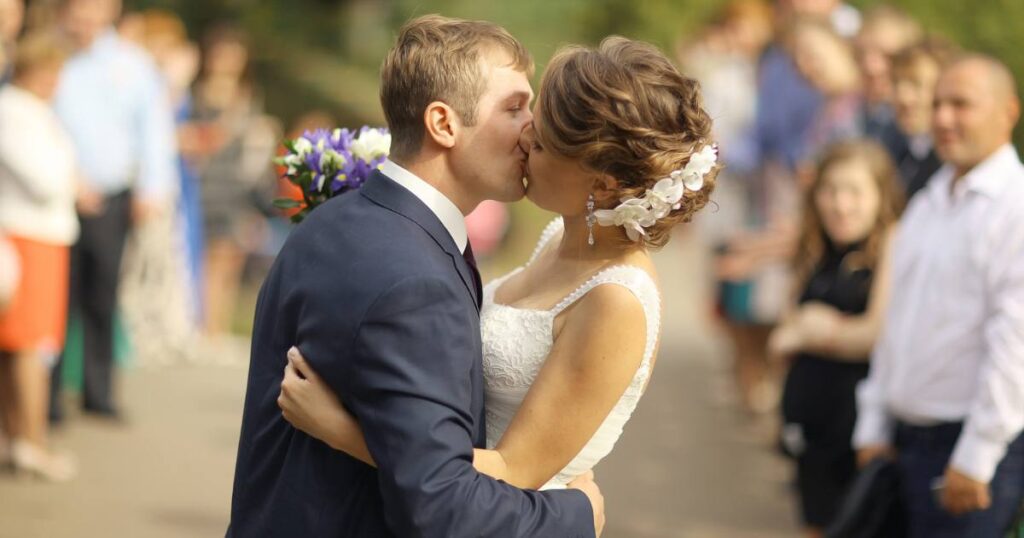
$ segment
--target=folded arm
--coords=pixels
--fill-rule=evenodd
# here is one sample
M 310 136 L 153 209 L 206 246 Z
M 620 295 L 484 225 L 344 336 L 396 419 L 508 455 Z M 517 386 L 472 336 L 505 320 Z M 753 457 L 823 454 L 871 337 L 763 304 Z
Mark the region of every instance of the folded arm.
M 848 315 L 829 305 L 814 302 L 796 306 L 792 313 L 786 315 L 783 322 L 773 333 L 771 347 L 772 351 L 779 354 L 787 354 L 803 351 L 815 353 L 842 361 L 862 361 L 869 357 L 881 330 L 889 295 L 891 268 L 892 231 L 886 235 L 881 255 L 878 259 L 870 291 L 867 310 L 862 314 Z

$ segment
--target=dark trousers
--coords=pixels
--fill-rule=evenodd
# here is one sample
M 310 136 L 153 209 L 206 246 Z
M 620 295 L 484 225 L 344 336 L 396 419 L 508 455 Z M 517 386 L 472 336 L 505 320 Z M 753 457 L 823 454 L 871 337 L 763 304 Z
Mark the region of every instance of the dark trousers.
M 69 314 L 78 316 L 82 323 L 83 389 L 83 402 L 85 410 L 111 414 L 114 410 L 112 395 L 113 361 L 113 323 L 116 306 L 122 256 L 131 221 L 131 196 L 129 191 L 106 197 L 103 212 L 95 216 L 80 215 L 81 235 L 71 251 Z M 51 415 L 58 419 L 61 415 L 60 406 L 61 363 L 54 368 Z
M 1004 458 L 1000 463 L 990 484 L 992 504 L 989 509 L 954 517 L 941 507 L 931 489 L 932 480 L 943 476 L 962 428 L 961 422 L 927 427 L 922 427 L 900 424 L 897 429 L 896 443 L 903 499 L 908 511 L 909 538 L 1002 538 L 1013 520 L 1024 498 L 1024 437 L 1019 437 L 1010 444 Z

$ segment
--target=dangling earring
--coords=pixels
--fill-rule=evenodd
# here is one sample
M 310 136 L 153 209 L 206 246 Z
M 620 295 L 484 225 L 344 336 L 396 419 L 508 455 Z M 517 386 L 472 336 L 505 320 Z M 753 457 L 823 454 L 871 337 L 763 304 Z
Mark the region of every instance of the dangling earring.
M 593 194 L 589 194 L 586 206 L 587 208 L 587 213 L 586 222 L 588 230 L 588 245 L 593 246 L 595 242 L 593 234 L 593 225 L 596 220 L 594 213 L 595 202 Z

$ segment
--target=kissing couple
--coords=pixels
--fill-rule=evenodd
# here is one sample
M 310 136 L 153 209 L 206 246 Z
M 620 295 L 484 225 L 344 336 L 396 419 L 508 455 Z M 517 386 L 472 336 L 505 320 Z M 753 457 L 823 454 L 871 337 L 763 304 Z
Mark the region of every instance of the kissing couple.
M 660 292 L 650 252 L 666 244 L 674 225 L 688 221 L 707 203 L 719 165 L 697 82 L 681 74 L 656 47 L 620 37 L 608 37 L 596 48 L 572 46 L 560 50 L 546 67 L 533 109 L 532 59 L 521 43 L 499 25 L 427 15 L 405 24 L 381 67 L 381 103 L 392 137 L 389 159 L 357 190 L 337 197 L 317 208 L 292 232 L 261 289 L 255 315 L 251 359 L 233 490 L 229 537 L 594 537 L 604 529 L 604 500 L 590 469 L 611 451 L 645 389 L 654 366 L 661 324 Z M 483 200 L 514 202 L 524 197 L 558 216 L 543 233 L 528 263 L 483 287 L 463 220 Z

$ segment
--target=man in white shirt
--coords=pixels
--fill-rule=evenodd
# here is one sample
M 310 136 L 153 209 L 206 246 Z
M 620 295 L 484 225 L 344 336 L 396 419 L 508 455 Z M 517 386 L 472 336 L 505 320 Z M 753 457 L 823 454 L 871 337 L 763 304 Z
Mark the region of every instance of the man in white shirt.
M 858 390 L 858 419 L 853 441 L 862 464 L 882 454 L 896 455 L 912 537 L 1002 537 L 1020 505 L 1024 491 L 1024 441 L 1019 437 L 1024 426 L 1024 167 L 1010 141 L 1020 110 L 1014 79 L 1003 63 L 982 55 L 966 55 L 946 67 L 936 87 L 934 129 L 936 150 L 946 164 L 911 203 L 904 217 L 894 245 L 892 294 L 883 331 L 874 351 L 870 375 Z

